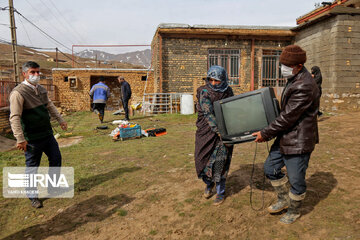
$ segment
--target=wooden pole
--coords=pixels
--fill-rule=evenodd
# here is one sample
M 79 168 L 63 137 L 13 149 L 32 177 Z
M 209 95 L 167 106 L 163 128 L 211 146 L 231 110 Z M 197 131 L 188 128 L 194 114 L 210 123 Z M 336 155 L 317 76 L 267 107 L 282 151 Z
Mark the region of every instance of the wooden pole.
M 13 59 L 14 77 L 14 81 L 16 85 L 20 82 L 19 75 L 18 56 L 17 51 L 17 42 L 16 33 L 15 18 L 14 13 L 13 0 L 9 0 L 9 4 L 10 20 L 11 37 L 12 49 Z

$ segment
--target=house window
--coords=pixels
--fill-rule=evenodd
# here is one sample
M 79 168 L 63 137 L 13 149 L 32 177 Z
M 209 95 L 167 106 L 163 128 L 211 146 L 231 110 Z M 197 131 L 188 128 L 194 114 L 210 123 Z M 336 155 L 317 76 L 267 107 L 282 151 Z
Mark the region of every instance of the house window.
M 282 51 L 276 50 L 263 50 L 262 63 L 261 86 L 264 87 L 284 87 L 286 83 L 286 79 L 282 77 L 281 73 L 281 69 L 279 60 L 281 52 Z
M 214 65 L 219 65 L 223 67 L 224 67 L 228 74 L 229 82 L 230 85 L 239 85 L 239 78 L 240 56 L 240 50 L 238 49 L 213 49 L 209 50 L 208 62 L 209 68 Z

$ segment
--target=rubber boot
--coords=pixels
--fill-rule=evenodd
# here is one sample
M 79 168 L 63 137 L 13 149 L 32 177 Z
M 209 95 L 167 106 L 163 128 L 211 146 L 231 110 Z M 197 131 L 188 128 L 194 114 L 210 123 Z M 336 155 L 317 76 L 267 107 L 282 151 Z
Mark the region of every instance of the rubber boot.
M 284 176 L 284 177 L 278 180 L 272 180 L 271 183 L 274 188 L 274 189 L 277 194 L 277 202 L 268 207 L 267 209 L 269 213 L 278 213 L 285 209 L 287 209 L 289 205 L 289 185 L 288 180 L 286 176 Z
M 305 193 L 300 195 L 298 195 L 292 194 L 290 191 L 289 195 L 290 199 L 290 204 L 286 214 L 280 219 L 280 222 L 284 224 L 290 224 L 294 222 L 301 216 L 300 209 L 302 202 L 305 197 Z

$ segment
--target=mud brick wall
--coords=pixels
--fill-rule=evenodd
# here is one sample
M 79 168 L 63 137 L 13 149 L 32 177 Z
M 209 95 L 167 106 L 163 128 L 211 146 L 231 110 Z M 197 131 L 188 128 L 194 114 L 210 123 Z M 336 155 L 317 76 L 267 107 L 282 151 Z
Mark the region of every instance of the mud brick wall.
M 0 133 L 3 133 L 11 130 L 10 126 L 9 118 L 10 112 L 10 108 L 8 107 L 2 107 L 4 108 L 0 108 Z
M 227 39 L 188 38 L 175 37 L 162 34 L 162 48 L 161 50 L 162 56 L 160 56 L 160 45 L 159 36 L 155 36 L 152 43 L 153 59 L 158 62 L 153 63 L 156 82 L 160 83 L 160 70 L 162 70 L 162 88 L 163 92 L 193 93 L 195 99 L 196 93 L 196 89 L 205 83 L 202 79 L 206 75 L 208 68 L 208 57 L 209 49 L 240 49 L 240 60 L 239 85 L 231 85 L 236 95 L 250 90 L 251 72 L 251 40 L 242 38 L 238 36 L 232 36 Z M 291 44 L 291 42 L 282 40 L 277 41 L 265 40 L 255 40 L 255 56 L 254 73 L 255 89 L 259 88 L 261 77 L 262 49 L 280 50 L 285 46 Z M 159 68 L 160 57 L 162 61 L 162 69 Z
M 151 43 L 152 61 L 151 66 L 152 64 L 152 69 L 154 69 L 154 83 L 153 81 L 154 87 L 154 93 L 160 92 L 159 84 L 160 80 L 160 50 L 159 46 L 160 42 L 160 38 L 158 34 L 157 36 L 155 36 Z
M 320 108 L 331 111 L 342 109 L 360 109 L 360 15 L 338 15 L 330 18 L 325 21 L 321 21 L 302 30 L 296 35 L 296 43 L 306 50 L 308 59 L 305 65 L 309 70 L 315 65 L 319 66 L 322 72 L 323 80 L 322 86 L 323 92 Z
M 98 83 L 100 77 L 103 76 L 105 80 L 105 84 L 109 85 L 111 95 L 107 102 L 107 110 L 117 110 L 120 106 L 120 85 L 117 79 L 118 76 L 123 76 L 127 82 L 131 85 L 132 95 L 130 102 L 132 104 L 142 101 L 146 82 L 143 78 L 149 74 L 146 89 L 146 93 L 154 93 L 154 77 L 153 70 L 149 71 L 145 69 L 78 69 L 53 69 L 53 83 L 56 87 L 59 101 L 59 106 L 66 111 L 90 110 L 91 103 L 91 99 L 89 95 L 89 91 L 94 84 Z M 69 80 L 65 80 L 70 77 L 77 77 L 77 88 L 71 88 Z

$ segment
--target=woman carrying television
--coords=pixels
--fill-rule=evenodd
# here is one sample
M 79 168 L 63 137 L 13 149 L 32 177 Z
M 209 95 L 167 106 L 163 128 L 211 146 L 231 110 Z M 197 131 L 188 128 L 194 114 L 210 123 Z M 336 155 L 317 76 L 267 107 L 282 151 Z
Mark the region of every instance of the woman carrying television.
M 196 124 L 197 127 L 195 145 L 195 164 L 198 177 L 202 179 L 206 185 L 203 196 L 207 199 L 211 198 L 215 193 L 213 192 L 214 186 L 216 189 L 216 197 L 214 201 L 214 205 L 220 205 L 225 200 L 225 184 L 227 175 L 230 165 L 233 150 L 233 146 L 225 146 L 219 134 L 214 113 L 213 103 L 216 101 L 233 96 L 233 92 L 230 86 L 228 86 L 228 79 L 226 71 L 223 67 L 213 65 L 210 68 L 205 79 L 206 84 L 197 89 L 197 99 L 198 101 L 196 106 L 198 113 L 198 118 Z

